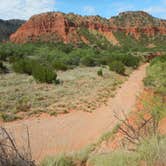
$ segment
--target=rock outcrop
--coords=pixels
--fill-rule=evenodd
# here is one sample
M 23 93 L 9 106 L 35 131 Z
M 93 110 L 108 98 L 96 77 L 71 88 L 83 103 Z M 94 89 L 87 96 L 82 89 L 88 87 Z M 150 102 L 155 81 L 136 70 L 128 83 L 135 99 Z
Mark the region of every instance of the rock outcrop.
M 164 20 L 153 17 L 147 13 L 142 11 L 137 11 L 139 12 L 125 12 L 121 13 L 117 16 L 110 19 L 110 24 L 113 30 L 116 31 L 120 31 L 125 32 L 126 35 L 130 35 L 136 38 L 137 39 L 141 38 L 141 36 L 153 37 L 156 35 L 165 35 L 166 33 L 166 20 Z
M 85 16 L 85 17 L 78 15 L 72 14 L 65 14 L 58 12 L 48 12 L 50 13 L 45 13 L 33 16 L 24 24 L 13 34 L 11 35 L 10 40 L 15 43 L 22 43 L 38 41 L 62 41 L 66 43 L 72 42 L 76 43 L 81 41 L 85 43 L 89 43 L 86 36 L 80 35 L 79 30 L 82 28 L 89 30 L 91 32 L 95 31 L 102 35 L 110 42 L 115 45 L 120 44 L 114 34 L 114 32 L 123 32 L 127 35 L 131 35 L 138 40 L 141 36 L 145 36 L 152 37 L 159 34 L 164 36 L 166 33 L 166 20 L 162 20 L 155 18 L 148 14 L 144 12 L 128 12 L 120 13 L 118 16 L 107 19 L 103 18 L 99 16 Z

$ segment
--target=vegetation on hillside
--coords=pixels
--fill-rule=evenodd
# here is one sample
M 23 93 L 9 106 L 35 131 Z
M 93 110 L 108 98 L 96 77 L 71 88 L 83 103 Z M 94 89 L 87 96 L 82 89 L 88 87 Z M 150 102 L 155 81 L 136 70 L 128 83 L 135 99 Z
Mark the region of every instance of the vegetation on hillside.
M 157 18 L 156 18 L 149 14 L 143 11 L 139 11 L 131 12 L 133 11 L 128 11 L 126 12 L 122 12 L 117 16 L 113 17 L 114 19 L 114 24 L 115 24 L 120 27 L 125 27 L 126 25 L 132 27 L 136 27 L 134 26 L 139 25 L 139 28 L 142 28 L 147 25 L 153 26 L 157 26 L 162 25 L 162 19 L 161 21 Z
M 139 39 L 135 39 L 133 36 L 129 35 L 127 35 L 123 32 L 117 32 L 119 31 L 115 32 L 114 33 L 114 34 L 121 45 L 124 49 L 125 50 L 129 50 L 133 52 L 137 51 L 142 52 L 155 51 L 153 52 L 158 51 L 165 51 L 166 49 L 165 47 L 166 43 L 166 36 L 164 35 L 159 35 L 152 37 L 148 37 L 143 34 L 142 35 Z M 152 48 L 148 48 L 149 44 L 152 44 L 153 46 Z
M 5 20 L 0 20 L 0 42 L 5 41 L 7 41 L 8 40 L 10 35 L 16 31 L 25 21 L 21 20 L 11 20 L 3 21 Z
M 147 70 L 147 76 L 144 80 L 145 85 L 152 88 L 157 92 L 163 94 L 161 95 L 166 95 L 166 56 L 160 56 L 162 57 L 158 57 L 151 61 L 150 65 Z

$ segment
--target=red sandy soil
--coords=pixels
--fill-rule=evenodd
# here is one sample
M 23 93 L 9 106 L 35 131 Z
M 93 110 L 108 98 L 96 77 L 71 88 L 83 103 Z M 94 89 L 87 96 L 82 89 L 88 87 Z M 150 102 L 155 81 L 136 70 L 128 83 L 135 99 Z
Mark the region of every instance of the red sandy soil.
M 92 113 L 82 112 L 72 112 L 65 115 L 61 115 L 57 117 L 48 117 L 42 118 L 30 119 L 19 121 L 3 124 L 14 136 L 21 147 L 22 143 L 22 140 L 24 140 L 26 136 L 26 131 L 25 127 L 27 126 L 29 130 L 32 153 L 33 158 L 38 161 L 43 159 L 46 155 L 55 155 L 59 153 L 76 151 L 81 149 L 87 145 L 93 143 L 99 137 L 104 133 L 112 129 L 119 122 L 114 116 L 114 112 L 120 116 L 121 116 L 122 109 L 126 113 L 127 113 L 134 108 L 136 101 L 137 96 L 143 91 L 143 83 L 142 81 L 146 74 L 146 70 L 147 64 L 145 64 L 131 74 L 127 81 L 118 89 L 115 97 L 109 99 L 107 104 L 102 106 L 96 110 Z
M 166 135 L 166 118 L 165 118 L 161 120 L 159 124 L 159 130 L 162 135 Z

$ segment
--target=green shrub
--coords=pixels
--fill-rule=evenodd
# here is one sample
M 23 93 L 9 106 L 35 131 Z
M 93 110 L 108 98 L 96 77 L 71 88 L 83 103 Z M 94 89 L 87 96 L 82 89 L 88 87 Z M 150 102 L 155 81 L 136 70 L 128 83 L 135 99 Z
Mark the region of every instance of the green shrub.
M 57 85 L 62 84 L 64 82 L 59 80 L 61 79 L 58 79 L 54 80 L 51 82 Z
M 135 57 L 131 55 L 125 55 L 122 59 L 123 64 L 130 67 L 137 68 L 139 64 L 139 58 L 137 57 Z
M 41 164 L 41 166 L 75 166 L 71 158 L 67 156 L 63 155 L 55 157 L 49 157 L 44 160 Z
M 98 76 L 103 76 L 103 70 L 101 69 L 100 68 L 97 72 Z
M 53 83 L 55 80 L 56 82 L 57 74 L 53 71 L 51 71 L 53 70 L 49 67 L 38 64 L 33 68 L 32 73 L 33 77 L 40 82 Z
M 13 121 L 21 118 L 19 117 L 18 116 L 11 113 L 3 113 L 2 112 L 1 117 L 4 122 L 8 122 Z
M 15 72 L 19 73 L 23 73 L 27 74 L 32 75 L 32 71 L 34 66 L 36 65 L 35 61 L 31 60 L 27 58 L 25 59 L 21 59 L 19 60 L 14 63 L 13 64 L 13 68 Z
M 71 52 L 70 53 L 67 57 L 67 64 L 70 65 L 74 65 L 78 66 L 80 63 L 86 66 L 94 66 L 94 58 L 93 58 L 95 54 L 93 49 L 89 48 L 78 48 L 76 49 Z
M 140 60 L 138 57 L 132 55 L 128 55 L 128 54 L 124 52 L 123 54 L 120 50 L 119 53 L 117 50 L 110 53 L 111 52 L 106 50 L 102 52 L 101 55 L 103 55 L 98 58 L 100 63 L 100 64 L 107 65 L 105 64 L 109 65 L 112 61 L 118 61 L 122 62 L 125 66 L 136 68 L 138 67 Z
M 80 64 L 80 60 L 81 58 L 79 54 L 78 55 L 73 52 L 71 53 L 67 56 L 66 60 L 64 60 L 65 63 L 70 66 L 78 66 Z
M 155 124 L 159 124 L 159 123 L 162 119 L 166 117 L 166 103 L 164 102 L 163 101 L 162 94 L 161 96 L 159 95 L 155 95 L 157 96 L 149 97 L 149 100 L 144 102 L 143 105 L 144 103 L 144 109 L 143 111 L 149 114 L 153 117 L 153 120 L 157 123 Z
M 40 82 L 52 83 L 56 81 L 57 74 L 52 70 L 53 69 L 43 64 L 40 64 L 37 60 L 33 60 L 26 58 L 27 59 L 22 59 L 14 63 L 13 66 L 14 71 L 18 73 L 23 73 L 31 75 L 33 75 L 34 78 Z
M 8 69 L 4 66 L 3 62 L 0 61 L 0 73 L 7 73 L 8 71 Z
M 8 60 L 8 58 L 13 57 L 17 57 L 21 58 L 25 56 L 27 56 L 33 54 L 34 50 L 35 50 L 35 46 L 32 44 L 16 44 L 10 43 L 7 43 L 0 45 L 0 59 L 3 60 Z
M 89 160 L 88 161 L 88 165 L 95 166 L 131 166 L 129 165 L 134 166 L 139 166 L 137 154 L 131 152 L 119 151 L 115 151 L 115 152 L 107 154 L 100 155 L 99 153 L 99 155 L 95 155 L 91 156 Z
M 59 70 L 66 71 L 68 69 L 67 65 L 60 61 L 56 61 L 53 63 L 53 67 L 57 70 Z
M 166 161 L 166 157 L 165 159 L 166 153 L 166 137 L 156 136 L 152 136 L 152 137 L 142 140 L 137 146 L 135 150 L 136 151 L 121 150 L 117 150 L 113 152 L 105 154 L 90 155 L 90 156 L 87 162 L 87 165 L 96 166 L 139 166 L 143 164 L 140 163 L 145 163 L 142 165 L 151 166 L 161 165 L 165 165 Z
M 161 138 L 158 136 L 154 136 L 150 138 L 148 138 L 142 141 L 140 145 L 139 145 L 137 149 L 137 153 L 139 154 L 141 160 L 147 163 L 145 164 L 148 166 L 161 165 L 165 165 L 166 161 L 166 157 L 165 159 L 166 153 L 166 138 Z
M 147 76 L 144 80 L 144 84 L 147 86 L 151 87 L 156 91 L 165 95 L 166 93 L 166 57 L 164 61 L 164 58 L 156 58 L 158 59 L 154 59 L 151 63 L 147 70 Z
M 151 66 L 159 62 L 164 62 L 162 63 L 166 62 L 166 55 L 162 56 L 160 56 L 155 58 L 150 62 L 150 66 Z
M 81 59 L 81 64 L 83 64 L 83 65 L 91 67 L 95 66 L 95 61 L 92 57 L 88 56 L 84 57 Z
M 125 67 L 123 63 L 119 61 L 113 61 L 109 66 L 110 70 L 113 71 L 117 72 L 119 74 L 124 74 L 125 70 Z
M 71 44 L 57 43 L 56 46 L 58 49 L 66 53 L 70 53 L 73 49 L 73 45 Z
M 13 63 L 12 67 L 15 72 L 20 73 L 24 73 L 24 62 L 25 61 L 22 60 L 18 61 L 14 63 Z
M 13 50 L 10 44 L 5 44 L 7 45 L 3 44 L 1 45 L 0 46 L 0 60 L 4 61 L 7 60 L 8 57 L 12 55 Z

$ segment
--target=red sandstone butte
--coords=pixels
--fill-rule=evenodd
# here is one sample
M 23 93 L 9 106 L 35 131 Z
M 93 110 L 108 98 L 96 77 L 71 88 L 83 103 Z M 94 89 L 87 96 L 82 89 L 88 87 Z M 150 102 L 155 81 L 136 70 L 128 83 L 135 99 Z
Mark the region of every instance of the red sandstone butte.
M 49 12 L 47 13 L 43 13 L 38 15 L 34 15 L 13 34 L 10 37 L 10 41 L 16 43 L 22 43 L 38 41 L 62 41 L 65 43 L 74 42 L 74 43 L 82 41 L 82 42 L 87 43 L 89 42 L 85 36 L 80 35 L 78 31 L 81 27 L 92 31 L 96 31 L 107 38 L 108 41 L 115 45 L 119 44 L 119 43 L 113 32 L 123 32 L 127 35 L 131 35 L 138 40 L 142 36 L 152 37 L 156 35 L 162 35 L 166 34 L 166 20 L 157 19 L 148 14 L 144 12 L 127 12 L 121 13 L 117 16 L 109 19 L 103 18 L 99 16 L 83 16 L 72 14 L 65 14 L 58 12 Z

